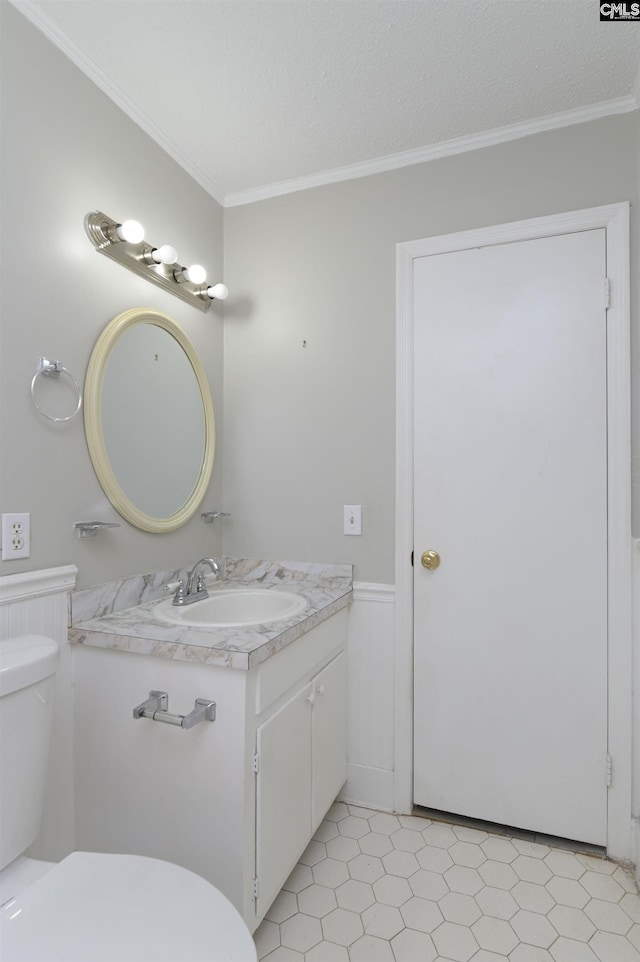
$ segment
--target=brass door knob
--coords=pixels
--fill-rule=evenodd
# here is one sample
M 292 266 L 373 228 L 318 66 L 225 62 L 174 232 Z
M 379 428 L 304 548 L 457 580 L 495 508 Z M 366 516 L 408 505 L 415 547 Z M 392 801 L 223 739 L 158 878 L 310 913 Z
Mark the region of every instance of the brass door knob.
M 421 554 L 421 562 L 423 566 L 429 570 L 434 570 L 438 568 L 441 560 L 439 554 L 433 550 L 427 550 Z

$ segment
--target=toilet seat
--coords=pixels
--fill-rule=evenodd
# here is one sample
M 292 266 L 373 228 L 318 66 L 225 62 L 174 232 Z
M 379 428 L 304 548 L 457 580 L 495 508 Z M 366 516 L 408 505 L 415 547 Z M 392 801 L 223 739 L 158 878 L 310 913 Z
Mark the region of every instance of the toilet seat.
M 254 942 L 238 911 L 214 886 L 188 870 L 164 861 L 140 856 L 74 852 L 36 881 L 32 886 L 2 907 L 0 942 L 3 962 L 173 962 L 255 962 L 257 957 Z

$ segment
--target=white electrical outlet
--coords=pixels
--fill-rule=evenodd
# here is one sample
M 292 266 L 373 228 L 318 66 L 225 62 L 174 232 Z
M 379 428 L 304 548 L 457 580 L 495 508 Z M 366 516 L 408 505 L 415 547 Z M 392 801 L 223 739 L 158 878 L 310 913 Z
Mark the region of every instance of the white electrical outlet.
M 30 557 L 30 513 L 3 513 L 2 518 L 2 560 L 15 560 Z
M 345 535 L 362 535 L 362 505 L 344 505 L 343 508 L 344 513 L 343 517 L 344 531 Z

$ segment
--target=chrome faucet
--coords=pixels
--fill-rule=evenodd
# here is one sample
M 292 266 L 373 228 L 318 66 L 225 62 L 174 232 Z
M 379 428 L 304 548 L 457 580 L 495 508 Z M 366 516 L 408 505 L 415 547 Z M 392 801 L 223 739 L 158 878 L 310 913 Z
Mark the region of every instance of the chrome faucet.
M 220 564 L 211 558 L 203 558 L 198 561 L 188 575 L 186 580 L 186 584 L 181 580 L 175 593 L 173 599 L 172 604 L 178 606 L 188 605 L 207 598 L 208 592 L 204 584 L 203 578 L 200 570 L 202 565 L 208 565 L 214 574 L 218 574 L 221 571 Z

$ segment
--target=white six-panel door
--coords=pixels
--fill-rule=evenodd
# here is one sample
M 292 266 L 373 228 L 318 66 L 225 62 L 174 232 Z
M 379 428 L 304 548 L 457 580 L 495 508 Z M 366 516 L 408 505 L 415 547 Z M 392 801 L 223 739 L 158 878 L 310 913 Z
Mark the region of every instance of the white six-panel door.
M 420 257 L 414 260 L 414 801 L 418 805 L 602 845 L 607 841 L 607 383 L 604 228 Z M 436 570 L 426 570 L 420 560 L 424 550 L 437 550 L 442 561 Z

